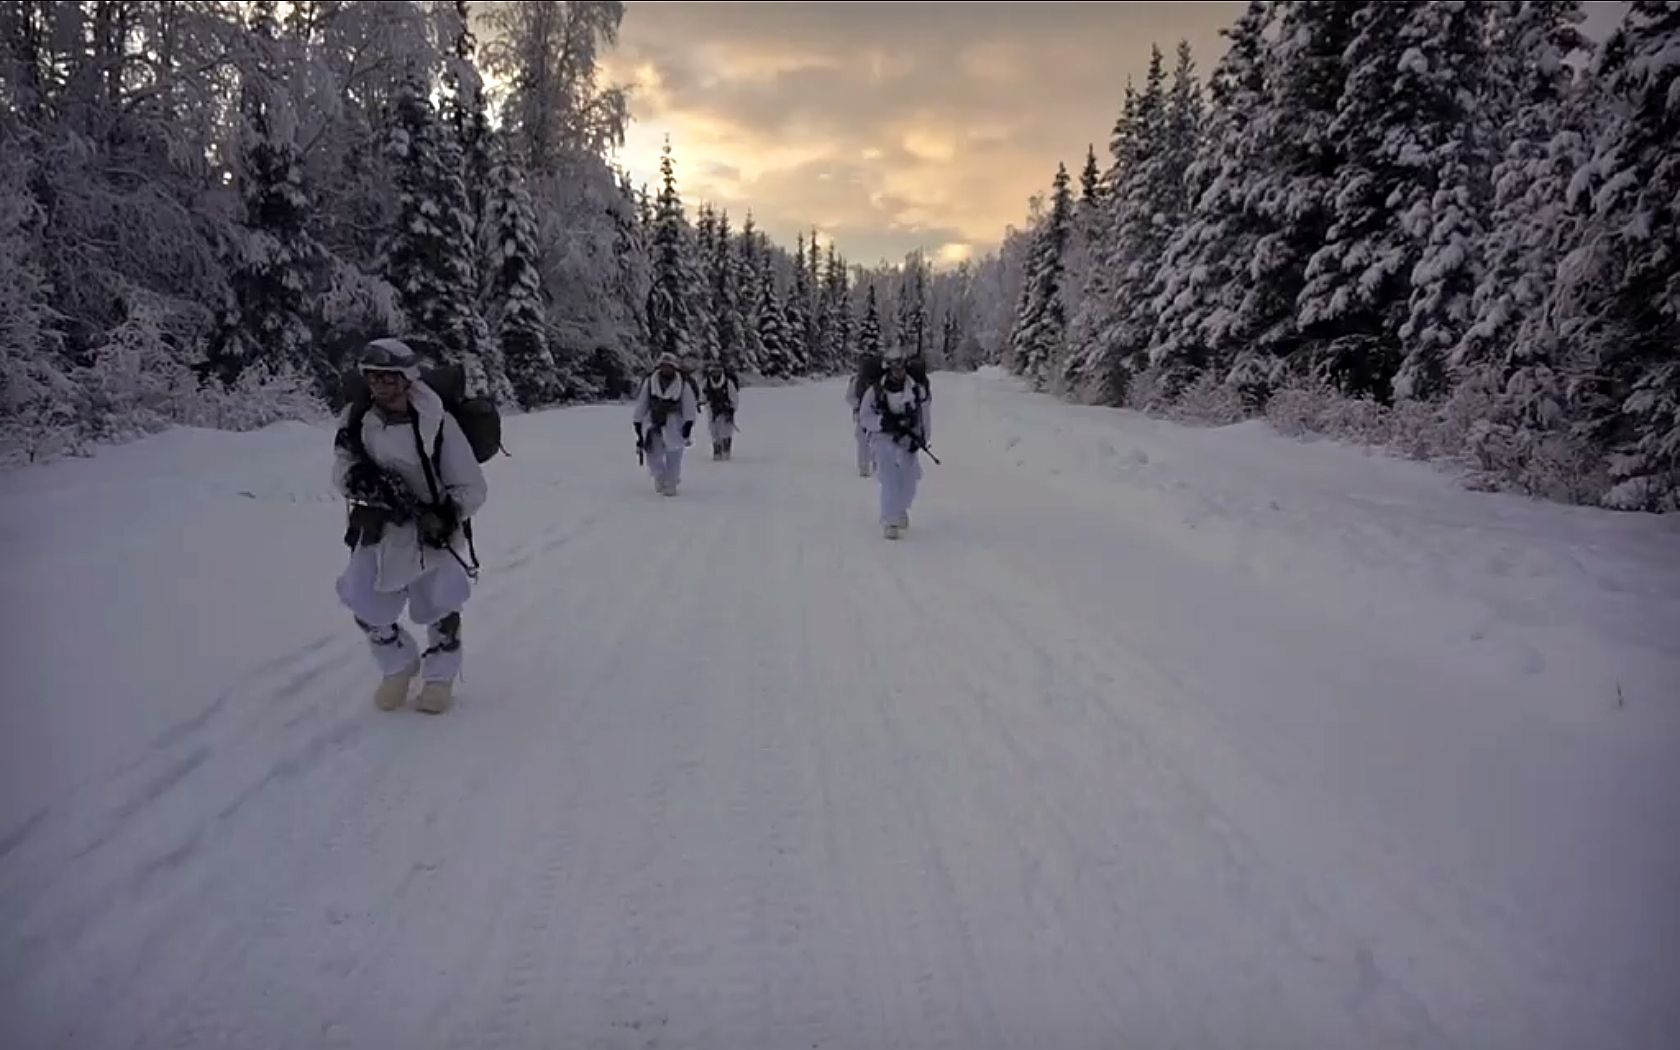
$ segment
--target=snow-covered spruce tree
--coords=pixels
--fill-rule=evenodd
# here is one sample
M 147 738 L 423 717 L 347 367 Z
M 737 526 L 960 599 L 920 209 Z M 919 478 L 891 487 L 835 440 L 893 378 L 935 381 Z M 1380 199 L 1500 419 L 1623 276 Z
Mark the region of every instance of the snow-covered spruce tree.
M 483 96 L 483 85 L 475 60 L 477 42 L 471 28 L 471 7 L 467 0 L 453 0 L 453 4 L 439 11 L 440 33 L 450 46 L 443 59 L 443 92 L 440 104 L 441 117 L 452 135 L 461 157 L 461 171 L 475 234 L 486 215 L 486 198 L 491 182 L 493 161 L 490 127 Z M 499 148 L 504 151 L 508 148 L 504 139 Z
M 901 271 L 897 310 L 897 321 L 894 334 L 897 344 L 912 356 L 925 357 L 929 342 L 928 324 L 926 260 L 918 250 L 908 257 Z
M 875 285 L 870 285 L 867 292 L 865 312 L 859 333 L 858 346 L 859 355 L 872 356 L 881 354 L 883 350 L 879 311 Z
M 746 292 L 742 285 L 742 275 L 728 213 L 705 216 L 711 221 L 698 224 L 701 235 L 700 246 L 706 260 L 706 276 L 711 288 L 710 302 L 716 329 L 717 354 L 724 360 L 741 361 L 746 347 Z
M 1503 119 L 1497 129 L 1504 144 L 1492 176 L 1493 204 L 1483 251 L 1484 269 L 1473 300 L 1475 322 L 1456 346 L 1449 364 L 1462 377 L 1490 368 L 1497 377 L 1494 387 L 1503 386 L 1507 349 L 1514 349 L 1516 328 L 1539 319 L 1563 249 L 1573 240 L 1564 229 L 1576 221 L 1566 210 L 1566 187 L 1589 156 L 1585 133 L 1585 93 L 1573 89 L 1572 59 L 1587 47 L 1579 26 L 1585 17 L 1578 0 L 1506 0 L 1495 7 L 1490 32 L 1491 49 L 1488 103 Z
M 478 249 L 484 202 L 481 192 L 477 204 L 467 188 L 472 171 L 465 150 L 470 145 L 483 152 L 488 144 L 474 143 L 472 109 L 482 107 L 470 85 L 459 85 L 462 92 L 460 126 L 443 120 L 435 127 L 442 171 L 455 177 L 443 179 L 444 198 L 453 202 L 457 214 L 454 223 L 465 239 L 459 251 L 460 265 L 468 268 L 467 284 L 461 291 L 462 307 L 458 340 L 463 350 L 470 389 L 490 396 L 502 405 L 514 404 L 518 399 L 508 375 L 503 349 L 480 309 L 479 300 L 484 284 L 482 260 Z M 476 119 L 479 132 L 488 129 L 481 112 Z M 487 186 L 488 168 L 479 176 Z M 508 147 L 505 137 L 501 140 L 504 153 Z M 488 163 L 487 153 L 477 162 Z M 452 96 L 444 95 L 447 104 Z
M 757 337 L 760 358 L 758 370 L 763 375 L 775 377 L 791 376 L 796 373 L 791 336 L 782 302 L 773 279 L 761 281 L 759 306 L 755 313 L 757 324 Z
M 750 211 L 732 252 L 732 260 L 740 305 L 741 343 L 739 351 L 740 368 L 752 371 L 762 371 L 764 365 L 759 312 L 763 299 L 763 292 L 767 279 L 764 269 L 768 264 Z
M 598 344 L 586 363 L 589 380 L 602 397 L 617 398 L 630 392 L 630 377 L 642 371 L 649 342 L 647 314 L 648 293 L 652 278 L 650 251 L 651 227 L 642 225 L 640 210 L 646 197 L 645 191 L 639 194 L 632 186 L 627 173 L 621 173 L 619 196 L 612 210 L 614 232 L 613 249 L 614 268 L 609 288 L 622 316 L 619 340 L 612 345 Z
M 1101 198 L 1101 174 L 1094 151 L 1094 144 L 1088 144 L 1087 158 L 1081 172 L 1080 181 L 1081 191 L 1079 200 L 1080 206 L 1080 213 L 1082 217 L 1095 209 Z
M 508 149 L 500 141 L 491 149 L 494 159 L 488 188 L 484 196 L 486 206 L 482 255 L 487 288 L 486 313 L 503 354 L 508 377 L 517 401 L 527 409 L 544 405 L 563 396 L 547 341 L 546 314 L 537 259 L 537 229 L 524 173 Z
M 1067 359 L 1063 367 L 1063 381 L 1069 392 L 1087 392 L 1106 404 L 1120 404 L 1124 399 L 1124 372 L 1106 365 L 1112 332 L 1113 310 L 1119 276 L 1113 264 L 1120 230 L 1121 208 L 1117 198 L 1120 182 L 1136 154 L 1139 95 L 1128 79 L 1120 112 L 1109 139 L 1110 162 L 1099 183 L 1096 205 L 1086 226 L 1085 267 L 1086 283 L 1079 291 L 1080 306 L 1069 322 Z M 995 352 L 1007 367 L 1020 368 L 1013 361 L 1014 332 L 1027 311 L 1028 287 L 1026 268 L 1036 241 L 1036 218 L 1022 231 L 1011 230 L 998 254 L 998 278 L 1016 277 L 1020 283 L 1009 282 L 1016 302 L 1006 337 Z
M 1483 469 L 1532 493 L 1577 499 L 1587 494 L 1573 475 L 1584 473 L 1580 463 L 1570 468 L 1565 459 L 1584 461 L 1584 446 L 1566 435 L 1567 385 L 1553 299 L 1562 257 L 1579 239 L 1582 216 L 1567 208 L 1566 189 L 1590 156 L 1587 132 L 1592 120 L 1589 94 L 1573 86 L 1572 58 L 1587 46 L 1579 28 L 1584 16 L 1577 0 L 1507 0 L 1495 8 L 1492 26 L 1488 104 L 1498 118 L 1504 148 L 1492 175 L 1493 207 L 1481 254 L 1485 265 L 1472 302 L 1474 320 L 1449 358 L 1449 369 L 1462 392 L 1491 402 L 1470 435 Z
M 1211 164 L 1197 164 L 1206 118 L 1205 107 L 1194 71 L 1193 57 L 1187 43 L 1180 41 L 1161 148 L 1163 165 L 1161 202 L 1154 220 L 1161 228 L 1160 255 L 1149 281 L 1152 327 L 1149 334 L 1149 364 L 1160 373 L 1157 398 L 1162 401 L 1175 400 L 1209 364 L 1204 348 L 1197 341 L 1162 343 L 1163 310 L 1171 301 L 1167 286 L 1172 283 L 1175 261 L 1172 252 L 1175 242 L 1190 225 L 1190 211 L 1212 180 Z
M 1311 371 L 1297 321 L 1297 306 L 1311 255 L 1324 245 L 1333 216 L 1332 190 L 1343 159 L 1338 138 L 1332 133 L 1347 75 L 1346 53 L 1355 36 L 1357 5 L 1294 1 L 1281 6 L 1276 40 L 1262 50 L 1262 95 L 1247 126 L 1242 153 L 1251 159 L 1238 170 L 1243 181 L 1243 225 L 1252 231 L 1253 249 L 1231 272 L 1225 302 L 1232 312 L 1209 335 L 1233 360 L 1229 379 L 1255 408 L 1294 370 Z
M 1566 331 L 1576 339 L 1591 377 L 1577 393 L 1587 433 L 1608 447 L 1612 486 L 1603 503 L 1626 510 L 1680 511 L 1680 206 L 1680 74 L 1680 4 L 1635 0 L 1600 64 L 1620 118 L 1612 120 L 1585 175 L 1572 189 L 1578 204 L 1591 204 L 1591 219 L 1585 242 L 1564 266 L 1574 316 Z
M 1253 356 L 1236 323 L 1240 312 L 1238 275 L 1253 259 L 1261 228 L 1249 205 L 1249 194 L 1261 176 L 1254 122 L 1263 102 L 1265 33 L 1271 18 L 1271 6 L 1261 0 L 1253 0 L 1235 26 L 1222 31 L 1231 44 L 1211 77 L 1212 112 L 1207 131 L 1186 176 L 1188 184 L 1202 188 L 1168 245 L 1164 265 L 1156 284 L 1158 321 L 1151 350 L 1152 362 L 1168 374 L 1168 385 L 1177 392 L 1203 369 L 1215 369 L 1223 381 L 1237 380 L 1251 411 L 1263 404 L 1265 369 L 1243 381 L 1243 372 L 1233 373 L 1233 365 L 1245 351 Z
M 689 261 L 686 226 L 681 199 L 677 191 L 669 142 L 666 142 L 661 161 L 662 186 L 658 199 L 652 248 L 653 270 L 647 310 L 653 354 L 671 353 L 680 356 L 699 350 L 691 294 L 699 280 Z
M 396 224 L 385 249 L 385 273 L 411 323 L 411 332 L 433 356 L 465 367 L 469 392 L 505 397 L 509 393 L 505 372 L 493 368 L 487 331 L 474 303 L 477 281 L 470 213 L 459 171 L 459 158 L 445 135 L 421 84 L 411 82 L 399 97 L 387 147 L 397 179 L 399 203 Z
M 807 270 L 810 298 L 807 308 L 807 340 L 808 354 L 822 371 L 829 372 L 849 366 L 850 362 L 831 362 L 826 359 L 827 338 L 824 329 L 824 313 L 823 300 L 825 289 L 817 231 L 814 227 L 810 232 Z
M 804 236 L 802 230 L 797 239 L 797 245 L 793 260 L 793 280 L 784 304 L 784 316 L 787 329 L 787 348 L 798 372 L 802 374 L 814 369 L 810 339 L 812 325 L 810 308 L 812 288 L 807 268 Z
M 1017 372 L 1028 378 L 1036 390 L 1044 388 L 1061 353 L 1066 333 L 1066 316 L 1063 298 L 1065 255 L 1073 223 L 1073 204 L 1066 167 L 1059 164 L 1053 185 L 1051 208 L 1036 237 L 1027 270 L 1018 317 L 1012 333 L 1011 357 Z
M 941 326 L 939 361 L 949 367 L 957 364 L 958 354 L 961 338 L 960 324 L 955 311 L 948 311 L 943 316 Z
M 1435 110 L 1425 115 L 1440 128 L 1433 137 L 1412 148 L 1435 148 L 1433 189 L 1427 212 L 1403 217 L 1408 234 L 1422 242 L 1421 254 L 1410 275 L 1409 315 L 1399 331 L 1403 356 L 1393 389 L 1397 397 L 1425 400 L 1441 397 L 1447 389 L 1446 361 L 1472 323 L 1474 291 L 1479 280 L 1493 157 L 1489 147 L 1493 131 L 1478 114 L 1477 100 L 1488 94 L 1487 4 L 1463 3 L 1456 12 L 1450 5 L 1430 4 L 1419 10 L 1407 29 L 1412 49 L 1402 56 L 1402 67 L 1428 83 Z
M 1484 72 L 1486 4 L 1476 0 L 1444 5 L 1411 1 L 1361 6 L 1353 15 L 1356 36 L 1347 51 L 1348 77 L 1331 133 L 1344 160 L 1333 181 L 1334 220 L 1327 243 L 1312 256 L 1299 303 L 1299 323 L 1311 342 L 1318 370 L 1350 394 L 1428 398 L 1443 391 L 1444 357 L 1466 320 L 1471 289 L 1467 238 L 1472 237 L 1479 158 L 1465 132 Z M 1415 309 L 1411 302 L 1415 273 L 1422 291 Z
M 1148 290 L 1162 261 L 1170 228 L 1165 217 L 1174 213 L 1183 195 L 1183 172 L 1172 170 L 1178 155 L 1169 148 L 1171 111 L 1161 51 L 1153 47 L 1144 90 L 1129 101 L 1110 147 L 1116 157 L 1112 195 L 1106 203 L 1102 235 L 1094 266 L 1101 279 L 1082 301 L 1081 314 L 1072 329 L 1077 356 L 1069 358 L 1069 379 L 1095 387 L 1100 400 L 1119 404 L 1126 396 L 1131 376 L 1143 368 L 1155 321 Z
M 48 299 L 47 284 L 39 258 L 45 215 L 28 186 L 34 161 L 32 147 L 0 155 L 0 462 L 44 459 L 75 447 L 83 395 L 64 373 L 55 318 Z M 1 114 L 0 127 L 17 144 L 25 136 Z
M 822 354 L 827 371 L 838 371 L 849 367 L 853 343 L 853 318 L 850 294 L 850 279 L 844 261 L 839 257 L 832 240 L 827 247 L 827 253 L 821 327 L 823 338 Z M 879 341 L 879 316 L 877 312 L 876 330 Z
M 282 59 L 273 2 L 252 4 L 247 44 L 254 56 L 244 67 L 239 99 L 240 117 L 238 186 L 244 219 L 236 231 L 228 294 L 206 364 L 226 384 L 233 384 L 244 370 L 258 362 L 306 370 L 325 386 L 333 381 L 336 363 L 315 355 L 308 309 L 324 269 L 325 255 L 306 230 L 315 205 L 310 199 L 296 141 L 296 120 L 283 86 Z

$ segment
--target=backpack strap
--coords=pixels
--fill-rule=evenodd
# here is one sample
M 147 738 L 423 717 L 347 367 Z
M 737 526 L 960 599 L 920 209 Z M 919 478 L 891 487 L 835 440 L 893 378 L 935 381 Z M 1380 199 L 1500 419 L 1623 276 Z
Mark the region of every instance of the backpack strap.
M 431 497 L 431 501 L 434 506 L 441 504 L 442 500 L 436 473 L 433 467 L 433 457 L 428 457 L 419 427 L 418 412 L 410 412 L 411 428 Z M 442 427 L 441 423 L 437 440 L 439 444 L 434 446 L 434 456 L 441 448 Z
M 358 399 L 351 402 L 351 411 L 345 423 L 340 429 L 335 437 L 335 445 L 343 449 L 359 461 L 368 459 L 362 432 L 366 415 L 371 407 L 371 400 Z
M 419 427 L 418 411 L 413 411 L 410 417 L 411 428 L 434 506 L 442 503 L 442 496 L 439 485 L 438 475 L 433 466 L 435 460 L 438 464 L 437 470 L 441 470 L 441 449 L 446 423 L 441 421 L 434 441 L 432 455 L 428 457 Z M 468 518 L 460 523 L 467 540 L 472 561 L 470 565 L 449 545 L 444 547 L 471 578 L 477 579 L 480 565 L 473 540 L 471 522 Z

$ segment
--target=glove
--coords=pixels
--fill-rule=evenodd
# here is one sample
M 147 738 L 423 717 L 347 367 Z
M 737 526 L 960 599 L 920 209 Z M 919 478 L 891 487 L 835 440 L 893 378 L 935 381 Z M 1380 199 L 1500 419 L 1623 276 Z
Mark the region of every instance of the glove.
M 692 430 L 694 425 L 693 421 L 686 421 L 682 424 L 681 433 L 683 438 L 686 442 L 690 440 Z
M 414 502 L 400 476 L 367 460 L 357 460 L 346 472 L 345 484 L 346 492 L 352 501 L 365 506 L 382 510 L 384 521 L 401 525 L 413 520 L 415 509 Z
M 419 512 L 417 527 L 421 541 L 428 546 L 441 548 L 447 547 L 452 536 L 460 524 L 459 511 L 453 500 L 447 497 L 440 503 L 427 506 Z

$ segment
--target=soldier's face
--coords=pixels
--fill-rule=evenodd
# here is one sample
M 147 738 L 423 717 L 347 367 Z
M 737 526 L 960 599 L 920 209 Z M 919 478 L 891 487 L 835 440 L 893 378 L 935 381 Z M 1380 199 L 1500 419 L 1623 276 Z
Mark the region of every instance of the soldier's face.
M 396 410 L 406 407 L 410 381 L 401 372 L 388 370 L 368 370 L 364 373 L 373 401 L 385 410 Z

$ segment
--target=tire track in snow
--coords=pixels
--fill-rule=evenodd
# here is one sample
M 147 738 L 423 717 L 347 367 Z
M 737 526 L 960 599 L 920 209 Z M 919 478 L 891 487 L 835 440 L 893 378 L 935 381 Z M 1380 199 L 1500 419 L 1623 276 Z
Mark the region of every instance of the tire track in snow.
M 580 776 L 581 763 L 570 763 L 568 780 L 559 793 L 529 814 L 527 877 L 511 890 L 515 898 L 508 917 L 515 929 L 509 945 L 493 948 L 491 972 L 500 974 L 493 986 L 477 988 L 466 1009 L 468 1027 L 455 1035 L 453 1046 L 499 1048 L 516 1045 L 522 1035 L 529 1037 L 531 999 L 546 985 L 545 975 L 552 971 L 558 918 L 566 888 L 579 865 L 580 841 L 572 824 L 578 804 L 591 784 Z M 690 554 L 680 545 L 666 545 L 657 567 L 623 575 L 622 581 L 598 571 L 600 556 L 580 550 L 579 559 L 595 565 L 593 594 L 574 595 L 584 606 L 617 609 L 607 627 L 592 639 L 593 673 L 576 689 L 581 698 L 554 736 L 584 750 L 589 739 L 577 733 L 589 725 L 608 681 L 621 673 L 645 637 L 660 600 L 680 579 Z M 551 600 L 547 581 L 563 586 L 568 569 L 555 565 L 517 590 L 526 599 L 515 606 L 514 622 L 530 623 L 530 611 Z M 635 586 L 628 601 L 613 598 L 619 582 Z M 508 644 L 540 651 L 541 641 L 528 637 Z M 642 502 L 631 497 L 619 509 L 644 510 Z M 655 521 L 648 535 L 656 536 L 665 523 Z M 516 675 L 514 680 L 530 680 L 528 675 Z

